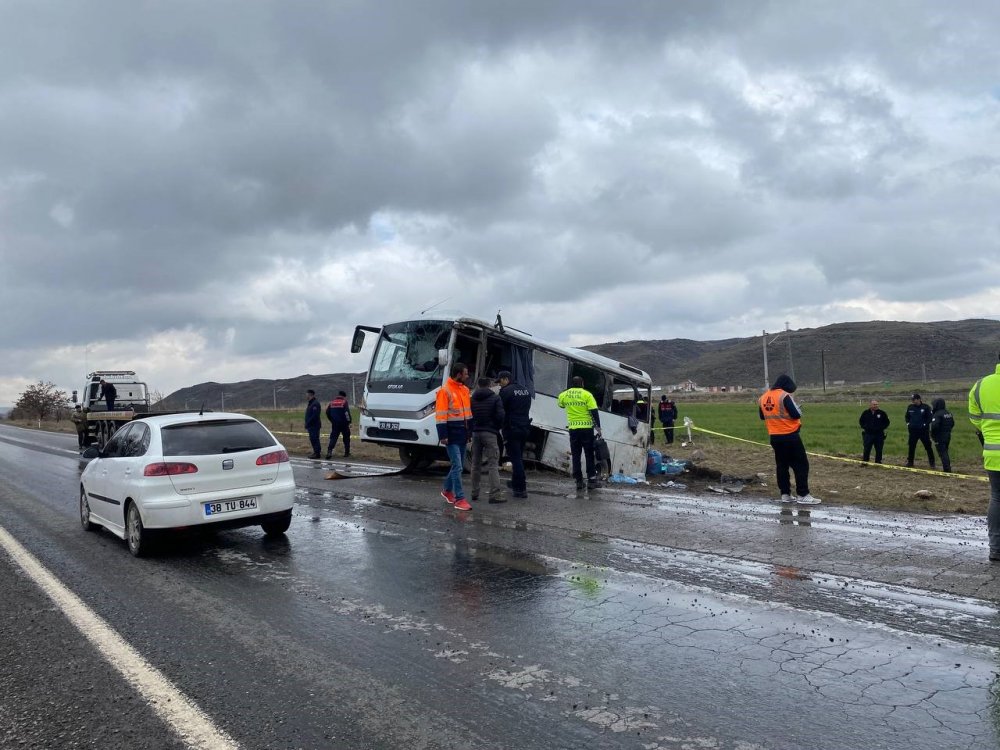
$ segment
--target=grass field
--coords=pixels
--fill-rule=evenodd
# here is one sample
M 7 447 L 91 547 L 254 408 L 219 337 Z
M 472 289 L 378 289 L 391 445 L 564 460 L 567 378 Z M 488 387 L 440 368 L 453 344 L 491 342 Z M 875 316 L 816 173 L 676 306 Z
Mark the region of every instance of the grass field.
M 868 402 L 834 403 L 828 402 L 800 403 L 803 416 L 801 435 L 808 451 L 836 456 L 861 458 L 862 449 L 861 431 L 858 422 L 861 412 L 868 408 Z M 737 437 L 767 443 L 767 435 L 765 425 L 759 418 L 756 402 L 749 396 L 746 401 L 709 403 L 679 402 L 680 417 L 689 416 L 697 426 Z M 981 448 L 968 416 L 966 402 L 948 401 L 948 407 L 956 420 L 949 449 L 954 469 L 973 471 L 982 468 Z M 884 461 L 890 463 L 905 463 L 907 449 L 907 430 L 904 417 L 909 401 L 880 401 L 880 408 L 889 415 L 890 423 L 884 448 Z M 926 466 L 926 454 L 918 444 L 915 464 Z

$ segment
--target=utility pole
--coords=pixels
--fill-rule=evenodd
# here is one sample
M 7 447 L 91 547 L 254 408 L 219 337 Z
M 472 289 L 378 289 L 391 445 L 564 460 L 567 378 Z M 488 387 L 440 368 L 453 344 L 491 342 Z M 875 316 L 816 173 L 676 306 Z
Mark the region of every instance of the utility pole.
M 769 341 L 767 338 L 768 334 L 766 330 L 762 330 L 763 361 L 764 373 L 764 390 L 767 391 L 770 387 L 770 383 L 768 367 L 768 358 L 767 347 L 777 341 L 782 334 L 777 334 Z
M 922 370 L 922 382 L 925 386 L 927 381 L 926 370 L 926 365 L 927 364 L 923 363 L 921 364 Z
M 821 352 L 821 366 L 822 372 L 823 390 L 825 394 L 827 387 L 827 380 L 825 360 L 825 348 Z
M 788 350 L 789 372 L 790 377 L 794 382 L 795 378 L 792 354 L 792 348 L 789 324 L 786 320 L 786 327 L 785 331 L 786 335 Z
M 283 386 L 279 388 L 275 386 L 272 386 L 273 390 L 273 408 L 276 412 L 277 408 L 277 402 L 276 398 L 277 392 L 283 391 L 283 390 L 287 389 L 287 386 Z
M 768 343 L 766 330 L 762 330 L 763 359 L 764 375 L 764 390 L 767 391 L 769 387 L 768 362 L 767 349 Z

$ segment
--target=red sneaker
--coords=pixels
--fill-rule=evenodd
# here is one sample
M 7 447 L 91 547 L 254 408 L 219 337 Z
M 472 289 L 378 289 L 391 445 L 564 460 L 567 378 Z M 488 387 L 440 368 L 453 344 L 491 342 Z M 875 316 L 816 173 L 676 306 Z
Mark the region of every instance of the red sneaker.
M 447 503 L 452 504 L 456 503 L 456 499 L 453 492 L 446 490 L 444 490 L 440 493 Z
M 471 505 L 466 499 L 463 498 L 455 500 L 454 505 L 455 509 L 463 511 L 468 511 L 472 509 Z

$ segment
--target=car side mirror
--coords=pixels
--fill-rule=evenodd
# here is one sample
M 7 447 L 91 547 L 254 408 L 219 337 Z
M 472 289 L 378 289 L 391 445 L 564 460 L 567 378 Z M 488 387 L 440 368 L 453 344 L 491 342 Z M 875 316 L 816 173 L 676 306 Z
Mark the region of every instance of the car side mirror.
M 101 453 L 100 449 L 95 446 L 88 446 L 81 455 L 82 458 L 87 459 L 92 459 L 100 457 Z
M 443 366 L 447 365 L 448 355 L 448 349 L 439 349 L 438 352 L 438 365 Z

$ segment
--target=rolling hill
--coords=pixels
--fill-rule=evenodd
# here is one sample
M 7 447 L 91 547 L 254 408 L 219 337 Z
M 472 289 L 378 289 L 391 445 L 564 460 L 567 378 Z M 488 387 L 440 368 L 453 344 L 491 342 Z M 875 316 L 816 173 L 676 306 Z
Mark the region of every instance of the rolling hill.
M 788 340 L 784 332 L 768 346 L 769 375 L 772 381 L 779 373 L 792 371 L 799 385 L 822 385 L 825 360 L 827 383 L 918 382 L 924 380 L 966 379 L 971 382 L 994 368 L 1000 348 L 1000 321 L 981 319 L 925 323 L 881 321 L 835 324 L 817 328 L 791 330 L 791 369 L 789 365 Z M 684 339 L 615 342 L 584 347 L 591 351 L 649 371 L 656 385 L 671 385 L 691 379 L 700 386 L 743 386 L 756 389 L 764 385 L 762 340 L 761 336 L 702 342 Z M 305 403 L 305 389 L 314 388 L 323 403 L 340 390 L 345 390 L 354 403 L 361 393 L 365 372 L 307 375 L 281 380 L 258 379 L 234 383 L 207 382 L 181 389 L 167 396 L 160 405 L 168 409 L 197 408 L 222 409 L 223 394 L 227 408 L 298 407 Z

